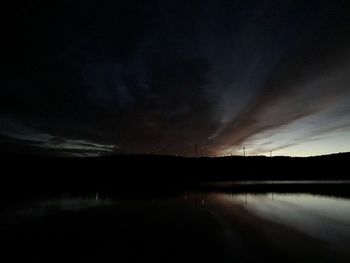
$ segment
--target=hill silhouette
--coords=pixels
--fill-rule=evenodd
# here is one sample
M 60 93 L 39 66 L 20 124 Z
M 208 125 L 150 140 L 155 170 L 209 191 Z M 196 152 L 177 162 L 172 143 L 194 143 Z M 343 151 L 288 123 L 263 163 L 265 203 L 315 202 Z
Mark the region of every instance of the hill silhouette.
M 335 154 L 302 158 L 296 157 L 267 157 L 261 156 L 243 157 L 239 156 L 210 158 L 189 158 L 170 156 L 146 155 L 115 155 L 100 157 L 78 158 L 46 157 L 38 155 L 20 154 L 10 154 L 1 156 L 1 165 L 2 169 L 1 184 L 3 195 L 35 196 L 40 195 L 51 195 L 67 193 L 80 194 L 102 192 L 117 194 L 130 193 L 150 194 L 155 193 L 168 193 L 178 189 L 193 188 L 213 182 L 283 180 L 350 180 L 347 170 L 350 159 L 350 153 Z

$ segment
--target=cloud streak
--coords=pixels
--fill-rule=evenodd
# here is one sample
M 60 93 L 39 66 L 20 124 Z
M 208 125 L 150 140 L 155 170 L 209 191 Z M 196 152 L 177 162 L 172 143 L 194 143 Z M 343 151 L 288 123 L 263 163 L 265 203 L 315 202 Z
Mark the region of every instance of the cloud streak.
M 296 145 L 312 139 L 316 134 L 323 135 L 346 129 L 350 114 L 350 47 L 349 1 L 296 1 L 292 0 L 246 1 L 226 1 L 208 0 L 196 4 L 181 0 L 173 1 L 126 2 L 122 4 L 76 1 L 68 7 L 60 3 L 53 8 L 49 5 L 24 9 L 20 18 L 14 14 L 14 33 L 7 40 L 8 53 L 4 58 L 7 82 L 0 91 L 0 134 L 6 138 L 45 149 L 55 148 L 59 151 L 89 153 L 96 151 L 126 153 L 154 153 L 194 155 L 194 144 L 201 145 L 209 155 L 216 155 L 247 145 L 255 152 Z M 277 136 L 285 133 L 285 138 Z
M 1 125 L 0 134 L 1 136 L 9 138 L 15 143 L 23 143 L 39 148 L 47 149 L 54 155 L 60 155 L 63 153 L 68 156 L 87 155 L 99 155 L 113 152 L 119 148 L 114 145 L 108 145 L 96 143 L 87 140 L 79 139 L 71 139 L 60 137 L 55 136 L 47 133 L 41 132 L 37 130 L 27 126 L 17 120 L 11 119 L 7 117 L 0 116 L 0 121 Z
M 334 109 L 340 105 L 347 105 L 350 94 L 350 51 L 348 47 L 340 46 L 336 43 L 332 43 L 331 50 L 329 52 L 329 46 L 314 47 L 318 52 L 311 52 L 310 48 L 306 48 L 293 55 L 295 58 L 292 57 L 282 60 L 272 72 L 260 90 L 250 103 L 246 104 L 244 109 L 230 122 L 221 127 L 221 132 L 217 134 L 214 143 L 216 144 L 215 148 L 222 149 L 238 146 L 248 141 L 252 137 L 264 132 L 277 129 L 309 116 L 315 115 L 324 111 L 335 112 L 332 117 L 327 120 L 331 123 L 336 121 L 337 115 Z M 329 129 L 321 130 L 317 132 L 324 133 Z

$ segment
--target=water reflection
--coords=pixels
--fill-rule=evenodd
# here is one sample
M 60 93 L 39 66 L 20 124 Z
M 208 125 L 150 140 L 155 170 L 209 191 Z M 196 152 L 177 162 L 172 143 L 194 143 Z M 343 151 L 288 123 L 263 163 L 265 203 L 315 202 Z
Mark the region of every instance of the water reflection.
M 316 181 L 312 180 L 277 180 L 269 181 L 271 180 L 259 181 L 251 180 L 249 181 L 232 181 L 226 182 L 228 181 L 222 182 L 212 182 L 210 183 L 211 185 L 222 186 L 247 185 L 280 185 L 301 184 L 305 184 L 309 185 L 318 184 L 328 184 L 326 185 L 335 184 L 350 184 L 350 180 L 320 180 Z
M 98 260 L 102 254 L 106 261 L 115 255 L 126 258 L 134 255 L 136 260 L 120 262 L 138 262 L 144 259 L 158 258 L 160 262 L 187 262 L 263 262 L 309 262 L 313 260 L 319 262 L 350 262 L 348 247 L 350 243 L 350 199 L 307 193 L 282 193 L 274 191 L 264 193 L 240 192 L 197 192 L 189 191 L 170 196 L 160 196 L 156 198 L 138 196 L 111 198 L 99 192 L 86 196 L 56 198 L 36 201 L 6 214 L 0 214 L 0 231 L 5 234 L 5 240 L 12 241 L 13 233 L 17 233 L 14 244 L 18 246 L 18 240 L 23 240 L 24 247 L 32 243 L 34 247 L 54 243 L 59 247 L 63 241 L 71 240 L 70 246 L 75 246 L 79 240 L 81 249 L 77 255 L 90 259 L 95 250 Z M 105 240 L 105 242 L 91 250 L 85 248 L 91 244 L 95 244 L 97 240 Z M 40 239 L 33 243 L 33 233 L 39 234 Z
M 345 248 L 350 244 L 350 199 L 308 194 L 294 193 L 279 194 L 274 192 L 265 194 L 219 194 L 223 201 L 231 202 L 237 204 L 244 204 L 246 209 L 255 215 L 271 221 L 291 227 L 315 237 Z
M 39 200 L 27 203 L 21 207 L 14 210 L 5 211 L 0 215 L 25 216 L 29 216 L 31 217 L 36 216 L 40 216 L 57 213 L 68 211 L 74 211 L 83 210 L 91 208 L 111 205 L 115 202 L 111 199 L 106 197 L 101 197 L 98 193 L 94 193 L 96 194 L 85 196 L 73 197 L 65 196 L 63 197 L 44 200 Z

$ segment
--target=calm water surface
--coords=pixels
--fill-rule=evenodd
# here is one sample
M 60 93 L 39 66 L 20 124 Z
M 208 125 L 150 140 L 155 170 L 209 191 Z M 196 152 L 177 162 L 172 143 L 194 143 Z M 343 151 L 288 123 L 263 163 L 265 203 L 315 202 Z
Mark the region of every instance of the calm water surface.
M 120 198 L 112 198 L 100 193 L 94 193 L 89 196 L 64 197 L 26 202 L 21 206 L 0 213 L 0 226 L 4 242 L 20 250 L 32 245 L 36 248 L 41 247 L 51 255 L 59 250 L 63 260 L 69 251 L 77 256 L 73 260 L 93 260 L 104 261 L 114 259 L 120 262 L 136 262 L 140 260 L 151 260 L 161 262 L 325 262 L 350 262 L 350 199 L 343 196 L 349 182 L 336 182 L 322 182 L 328 190 L 326 194 L 313 188 L 312 192 L 287 192 L 273 191 L 262 193 L 255 193 L 248 191 L 230 192 L 225 184 L 225 191 L 185 192 L 174 195 L 155 197 L 132 196 Z M 51 260 L 31 248 L 27 255 L 28 259 L 41 257 L 45 260 Z M 342 189 L 342 197 L 338 196 L 336 184 Z M 332 186 L 335 193 L 330 195 L 328 186 Z M 273 182 L 277 190 L 280 183 Z M 303 184 L 313 185 L 308 181 Z
M 321 239 L 346 249 L 350 247 L 350 199 L 299 193 L 290 193 L 282 194 L 278 193 L 256 194 L 251 194 L 219 194 L 224 202 L 231 202 L 237 204 L 243 205 L 248 211 L 257 216 L 273 222 L 279 223 L 298 230 L 307 234 Z

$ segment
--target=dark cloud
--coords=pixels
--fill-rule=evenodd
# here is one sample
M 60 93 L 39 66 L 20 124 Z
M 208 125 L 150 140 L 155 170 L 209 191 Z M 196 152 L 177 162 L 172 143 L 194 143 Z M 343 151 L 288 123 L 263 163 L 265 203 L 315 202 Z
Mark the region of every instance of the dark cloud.
M 0 135 L 19 140 L 47 137 L 42 143 L 43 147 L 59 146 L 63 150 L 70 147 L 101 148 L 116 145 L 115 150 L 122 153 L 155 152 L 172 154 L 192 151 L 194 143 L 198 143 L 213 154 L 251 142 L 256 137 L 326 111 L 330 113 L 321 120 L 336 123 L 330 126 L 344 125 L 349 117 L 346 105 L 349 97 L 350 23 L 348 19 L 349 4 L 345 1 L 240 1 L 178 1 L 63 1 L 53 4 L 32 2 L 17 6 L 8 6 L 11 27 L 4 30 L 6 36 L 3 60 L 7 66 L 4 71 L 5 81 L 0 92 L 0 111 L 4 119 L 15 118 L 12 123 L 3 121 L 0 128 Z M 343 107 L 343 118 L 336 109 Z M 313 129 L 318 130 L 316 122 Z
M 350 56 L 350 40 L 347 36 L 350 32 L 350 23 L 344 21 L 342 15 L 338 22 L 333 15 L 328 16 L 329 21 L 323 22 L 319 31 L 309 32 L 312 36 L 312 41 L 308 42 L 282 57 L 280 61 L 269 73 L 267 78 L 249 103 L 245 104 L 243 108 L 231 122 L 224 124 L 219 133 L 215 135 L 215 143 L 220 147 L 226 148 L 239 145 L 255 135 L 287 125 L 305 117 L 315 114 L 333 107 L 337 104 L 346 103 L 343 98 L 349 98 L 350 94 L 349 62 Z M 327 120 L 335 122 L 338 115 L 336 114 Z M 295 143 L 286 146 L 290 146 Z
M 0 115 L 0 121 L 2 129 L 0 131 L 0 138 L 9 138 L 5 141 L 17 144 L 23 144 L 31 147 L 34 152 L 40 153 L 39 149 L 43 149 L 41 153 L 53 155 L 63 155 L 87 156 L 103 154 L 114 152 L 119 148 L 115 145 L 105 145 L 82 139 L 78 140 L 54 136 L 50 134 L 37 130 L 27 126 L 13 118 L 5 117 Z M 2 141 L 4 141 L 0 139 L 0 145 L 3 146 Z

